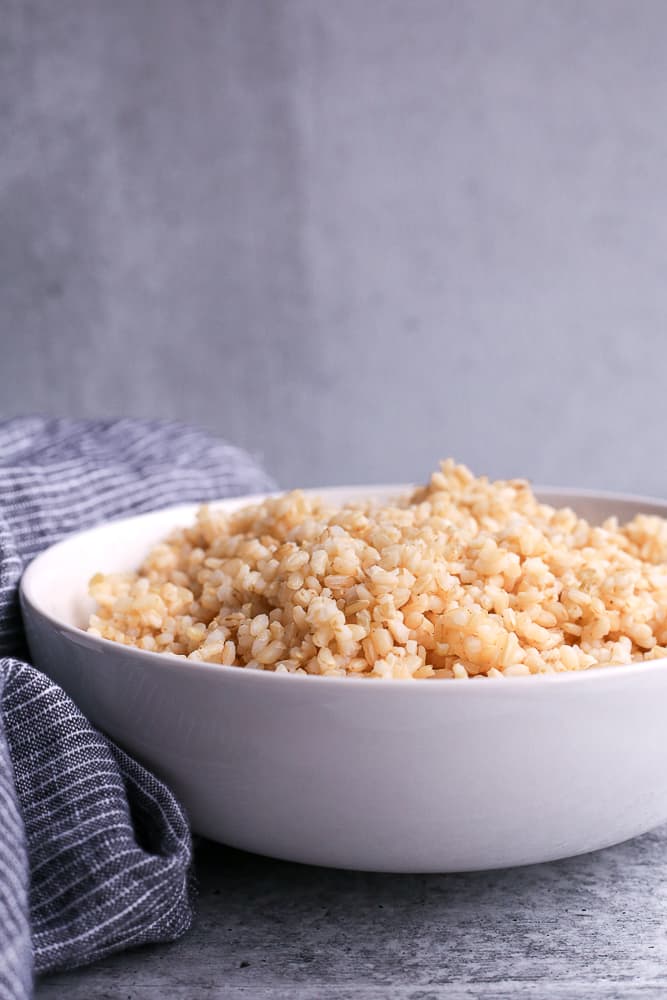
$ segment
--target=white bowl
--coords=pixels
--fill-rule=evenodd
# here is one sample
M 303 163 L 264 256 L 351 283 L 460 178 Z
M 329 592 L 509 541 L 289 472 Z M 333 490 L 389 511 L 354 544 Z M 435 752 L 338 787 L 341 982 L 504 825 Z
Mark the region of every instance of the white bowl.
M 396 872 L 438 872 L 506 867 L 556 859 L 618 843 L 667 821 L 667 664 L 665 660 L 539 677 L 468 681 L 372 680 L 285 675 L 193 662 L 168 654 L 154 654 L 90 636 L 81 629 L 91 608 L 86 586 L 93 573 L 136 569 L 149 548 L 172 528 L 192 521 L 196 506 L 183 506 L 105 525 L 68 538 L 41 554 L 28 568 L 20 586 L 24 618 L 33 661 L 65 689 L 91 721 L 163 778 L 186 806 L 194 831 L 236 847 L 290 860 L 337 867 Z M 544 501 L 568 505 L 595 522 L 612 513 L 625 520 L 640 510 L 667 516 L 667 503 L 579 491 L 541 490 Z M 408 486 L 315 490 L 333 501 L 368 495 L 393 496 Z M 221 508 L 231 511 L 254 497 L 221 501 Z

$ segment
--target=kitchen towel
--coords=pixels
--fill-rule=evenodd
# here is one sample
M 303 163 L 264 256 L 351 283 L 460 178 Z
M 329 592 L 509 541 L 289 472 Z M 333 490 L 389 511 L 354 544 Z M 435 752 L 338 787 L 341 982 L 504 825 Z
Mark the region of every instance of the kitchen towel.
M 181 502 L 200 501 L 272 489 L 271 480 L 248 454 L 199 430 L 172 423 L 140 420 L 88 421 L 23 417 L 0 422 L 0 1000 L 24 1000 L 31 996 L 34 973 L 77 966 L 133 945 L 175 939 L 190 926 L 192 915 L 189 891 L 190 836 L 184 812 L 167 788 L 96 729 L 83 716 L 66 694 L 28 662 L 16 591 L 22 570 L 37 553 L 67 534 L 111 518 L 140 513 Z

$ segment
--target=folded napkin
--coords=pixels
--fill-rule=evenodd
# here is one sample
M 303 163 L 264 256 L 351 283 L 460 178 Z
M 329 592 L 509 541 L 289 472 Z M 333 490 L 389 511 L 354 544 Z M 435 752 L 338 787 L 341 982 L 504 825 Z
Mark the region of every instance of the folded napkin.
M 67 534 L 110 518 L 139 513 L 181 502 L 197 501 L 270 489 L 273 483 L 246 453 L 199 431 L 165 422 L 129 420 L 87 422 L 26 417 L 0 423 L 0 999 L 22 1000 L 31 996 L 33 973 L 76 966 L 132 945 L 176 939 L 191 923 L 188 874 L 191 857 L 190 833 L 183 811 L 168 789 L 91 725 L 61 689 L 28 663 L 17 598 L 17 585 L 23 568 L 39 551 Z

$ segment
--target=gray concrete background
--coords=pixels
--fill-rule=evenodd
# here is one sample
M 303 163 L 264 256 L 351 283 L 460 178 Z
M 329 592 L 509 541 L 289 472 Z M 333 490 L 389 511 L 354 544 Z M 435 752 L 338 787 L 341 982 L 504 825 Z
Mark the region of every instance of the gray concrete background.
M 258 452 L 284 485 L 423 478 L 439 456 L 451 454 L 492 475 L 526 474 L 543 481 L 667 494 L 663 441 L 667 424 L 667 59 L 667 5 L 661 0 L 335 0 L 0 0 L 0 413 L 154 414 L 196 421 Z

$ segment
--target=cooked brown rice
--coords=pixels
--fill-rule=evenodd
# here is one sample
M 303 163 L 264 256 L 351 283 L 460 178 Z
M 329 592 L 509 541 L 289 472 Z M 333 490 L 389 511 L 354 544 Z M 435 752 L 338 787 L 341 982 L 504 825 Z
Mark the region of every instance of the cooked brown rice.
M 526 481 L 490 481 L 447 459 L 425 487 L 391 504 L 349 503 L 337 508 L 297 491 L 228 514 L 202 506 L 194 526 L 178 530 L 154 548 L 137 573 L 94 576 L 89 587 L 98 609 L 90 618 L 90 633 L 147 650 L 174 653 L 196 660 L 278 672 L 399 678 L 452 678 L 516 676 L 574 670 L 667 656 L 667 520 L 641 514 L 621 527 L 614 518 L 594 527 L 567 508 L 556 509 L 538 502 Z

